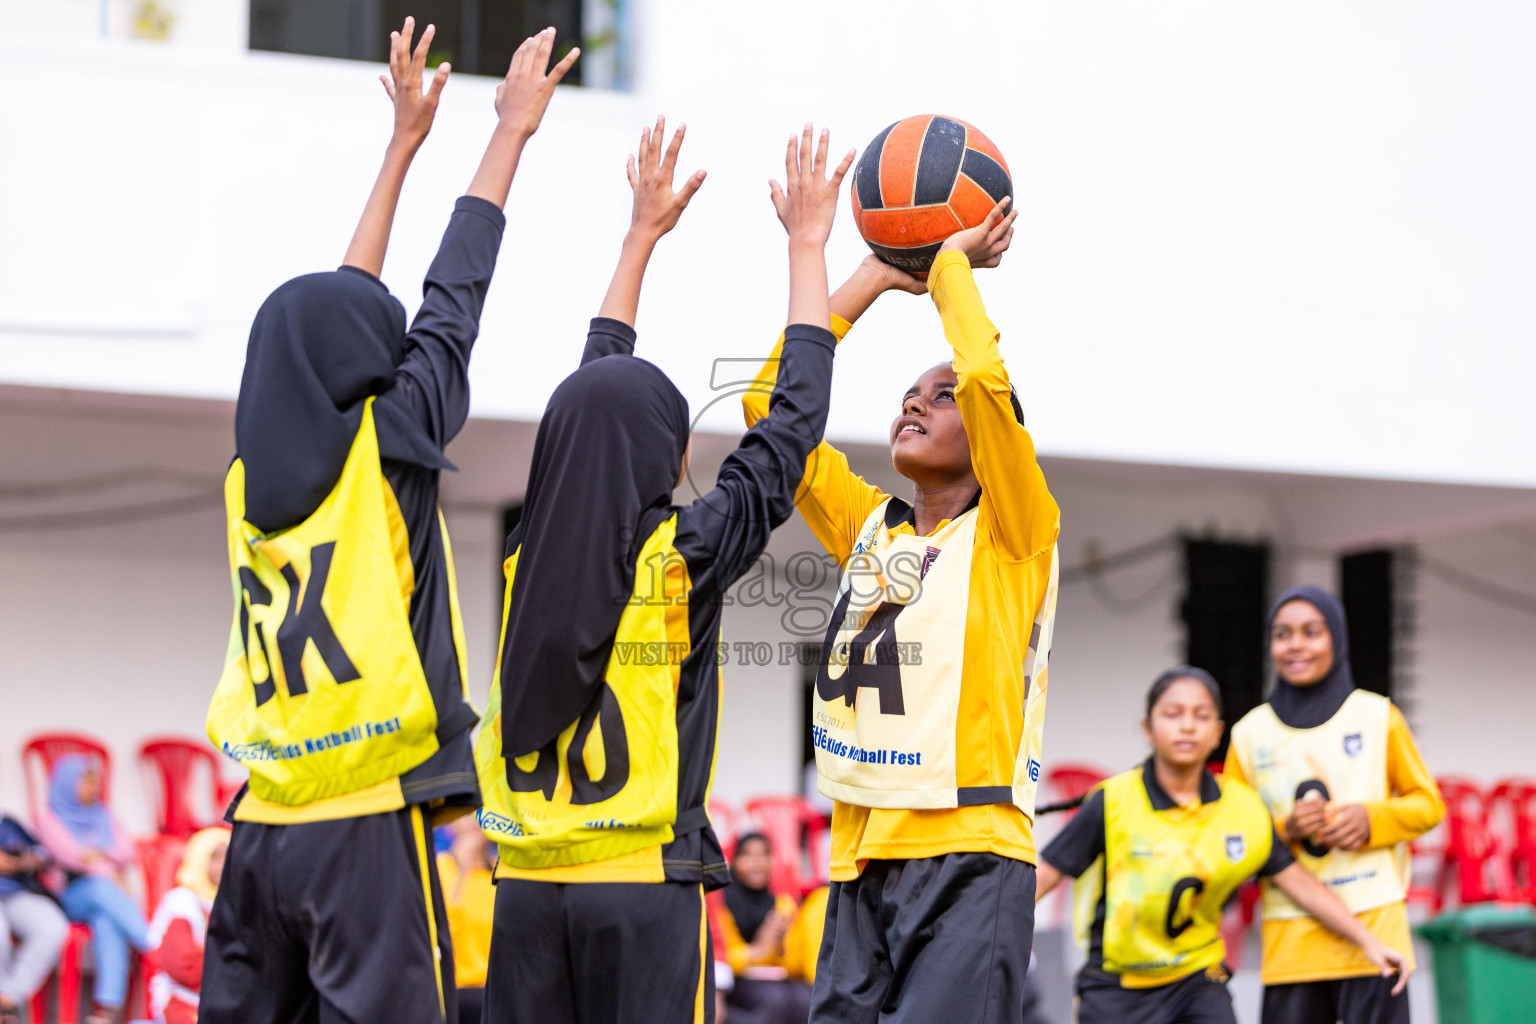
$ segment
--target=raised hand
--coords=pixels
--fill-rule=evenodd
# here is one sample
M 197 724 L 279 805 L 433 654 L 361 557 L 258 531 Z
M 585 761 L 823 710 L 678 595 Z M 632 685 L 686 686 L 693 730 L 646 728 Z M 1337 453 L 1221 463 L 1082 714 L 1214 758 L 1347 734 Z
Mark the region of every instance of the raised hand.
M 406 146 L 413 153 L 422 143 L 431 129 L 441 94 L 452 67 L 446 62 L 438 67 L 427 90 L 422 89 L 423 76 L 430 43 L 435 34 L 435 25 L 427 25 L 413 53 L 411 45 L 415 22 L 413 17 L 407 17 L 401 30 L 390 34 L 389 76 L 381 75 L 380 79 L 395 108 L 393 143 Z
M 830 175 L 826 177 L 830 132 L 824 128 L 818 142 L 813 142 L 813 126 L 807 122 L 800 137 L 790 136 L 786 152 L 786 184 L 781 187 L 777 181 L 770 181 L 771 199 L 792 243 L 799 242 L 824 246 L 829 236 L 835 215 L 841 182 L 852 164 L 856 152 L 850 149 Z
M 999 265 L 1003 254 L 1009 248 L 1013 234 L 1013 227 L 1018 211 L 1012 207 L 1011 198 L 1005 198 L 991 210 L 981 224 L 950 236 L 940 247 L 940 253 L 947 251 L 963 251 L 972 268 L 992 268 Z
M 500 126 L 526 138 L 532 136 L 540 125 L 555 88 L 580 55 L 580 47 L 575 47 L 550 70 L 549 61 L 555 39 L 555 29 L 550 27 L 526 39 L 515 52 L 507 75 L 496 91 L 495 108 L 500 120 Z
M 654 130 L 649 127 L 642 129 L 637 155 L 628 159 L 627 176 L 634 195 L 631 231 L 653 242 L 674 228 L 682 213 L 701 186 L 706 176 L 705 170 L 698 170 L 685 181 L 682 188 L 674 194 L 672 187 L 677 161 L 687 126 L 680 125 L 663 153 L 662 143 L 665 133 L 665 117 L 659 115 Z

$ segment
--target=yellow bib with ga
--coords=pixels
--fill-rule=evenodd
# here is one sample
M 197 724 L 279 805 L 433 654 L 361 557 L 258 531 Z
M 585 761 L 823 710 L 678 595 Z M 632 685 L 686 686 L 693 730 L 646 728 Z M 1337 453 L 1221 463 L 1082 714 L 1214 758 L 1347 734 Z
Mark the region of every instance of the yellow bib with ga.
M 1384 800 L 1390 796 L 1387 774 L 1387 746 L 1391 703 L 1385 696 L 1355 689 L 1331 719 L 1314 729 L 1293 729 L 1281 722 L 1268 702 L 1253 710 L 1233 728 L 1232 741 L 1242 768 L 1274 815 L 1288 817 L 1297 800 L 1313 794 L 1329 803 L 1362 803 Z M 1402 900 L 1406 897 L 1409 874 L 1408 844 L 1349 852 L 1327 849 L 1309 841 L 1302 844 L 1297 860 L 1328 887 L 1354 915 Z M 1308 915 L 1274 886 L 1265 882 L 1264 913 L 1266 920 L 1302 918 Z
M 225 667 L 208 712 L 207 732 L 214 745 L 249 768 L 251 792 L 265 801 L 291 806 L 353 792 L 398 776 L 423 762 L 438 749 L 436 710 L 409 625 L 409 579 L 398 566 L 386 509 L 390 496 L 382 474 L 370 398 L 347 460 L 334 489 L 306 520 L 284 531 L 265 535 L 244 520 L 244 465 L 237 459 L 230 468 L 225 486 L 230 562 L 236 607 Z
M 973 551 L 979 512 L 974 508 L 947 523 L 933 535 L 893 534 L 886 524 L 889 498 L 868 516 L 843 573 L 815 687 L 812 728 L 820 792 L 836 800 L 865 807 L 929 809 L 1011 802 L 1032 817 L 1044 714 L 1045 676 L 1055 606 L 1057 571 L 1054 559 L 1048 594 L 1032 631 L 1024 669 L 1026 694 L 1021 746 L 1007 774 L 984 785 L 958 786 L 955 745 L 965 741 L 960 712 Z
M 1106 845 L 1103 871 L 1086 871 L 1078 886 L 1102 884 L 1105 909 L 1102 944 L 1104 970 L 1120 975 L 1124 988 L 1152 987 L 1169 983 L 1222 962 L 1226 952 L 1220 933 L 1223 908 L 1236 889 L 1263 866 L 1271 854 L 1273 822 L 1256 793 L 1244 785 L 1219 779 L 1222 799 L 1198 806 L 1153 810 L 1140 767 L 1108 779 L 1104 784 Z
M 603 686 L 589 708 L 544 748 L 515 759 L 509 769 L 503 753 L 499 662 L 474 752 L 484 804 L 477 817 L 483 833 L 497 844 L 502 860 L 513 868 L 535 870 L 589 863 L 671 842 L 678 819 L 679 747 L 677 724 L 677 692 L 680 667 L 689 650 L 686 609 L 687 569 L 673 548 L 677 517 L 671 516 L 655 530 L 637 557 L 633 596 L 620 619 Z M 505 651 L 508 608 L 519 552 L 505 562 L 506 579 L 500 649 Z

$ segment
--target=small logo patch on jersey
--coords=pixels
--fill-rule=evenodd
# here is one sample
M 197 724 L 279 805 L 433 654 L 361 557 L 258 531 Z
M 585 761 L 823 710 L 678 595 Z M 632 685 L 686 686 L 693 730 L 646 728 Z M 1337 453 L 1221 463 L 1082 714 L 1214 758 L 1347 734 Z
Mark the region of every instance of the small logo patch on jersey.
M 929 570 L 941 553 L 941 549 L 931 546 L 927 546 L 925 555 L 920 570 L 920 579 L 925 579 Z
M 1229 859 L 1235 863 L 1241 861 L 1246 851 L 1245 838 L 1240 834 L 1228 834 L 1225 838 L 1225 847 Z
M 1343 748 L 1345 753 L 1352 758 L 1359 757 L 1363 750 L 1363 739 L 1362 734 L 1357 732 L 1346 735 L 1343 740 Z

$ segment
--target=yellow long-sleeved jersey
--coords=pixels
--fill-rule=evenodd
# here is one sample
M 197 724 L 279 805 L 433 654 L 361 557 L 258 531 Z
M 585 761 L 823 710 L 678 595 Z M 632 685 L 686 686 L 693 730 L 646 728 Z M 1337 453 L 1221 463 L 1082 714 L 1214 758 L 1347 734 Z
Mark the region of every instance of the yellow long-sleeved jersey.
M 987 316 L 965 255 L 942 252 L 931 268 L 928 285 L 954 353 L 955 399 L 969 439 L 973 467 L 980 486 L 963 632 L 952 640 L 963 649 L 954 748 L 956 785 L 989 789 L 1015 778 L 1016 761 L 1038 747 L 1038 727 L 1046 686 L 1043 650 L 1035 679 L 1026 678 L 1032 628 L 1046 606 L 1052 578 L 1060 514 L 1037 462 L 1032 439 L 1013 414 L 1010 383 L 997 345 L 998 331 Z M 916 859 L 956 852 L 987 852 L 1033 863 L 1036 855 L 1031 822 L 1019 802 L 1001 801 L 938 809 L 877 808 L 836 801 L 832 827 L 832 879 L 855 879 L 869 859 Z M 846 456 L 824 441 L 809 457 L 798 508 L 822 546 L 845 567 L 871 514 L 890 497 L 852 472 Z M 766 414 L 780 350 L 775 349 L 743 403 L 749 426 Z M 916 536 L 910 511 L 900 522 L 885 521 L 889 536 Z M 840 340 L 852 325 L 834 316 L 833 330 Z
M 1388 710 L 1385 751 L 1388 797 L 1363 803 L 1370 821 L 1370 837 L 1364 849 L 1377 850 L 1408 842 L 1432 829 L 1445 816 L 1445 807 L 1436 784 L 1420 756 L 1411 731 L 1399 710 L 1393 705 Z M 1266 919 L 1262 926 L 1263 966 L 1263 984 L 1270 985 L 1370 976 L 1378 972 L 1357 946 L 1332 932 L 1309 915 L 1278 920 Z M 1356 917 L 1382 942 L 1411 956 L 1412 948 L 1406 901 L 1398 899 L 1359 913 Z M 1224 770 L 1227 777 L 1253 785 L 1242 764 L 1234 730 L 1234 745 L 1229 751 Z M 1288 805 L 1275 815 L 1276 830 L 1283 836 Z M 1300 852 L 1300 844 L 1295 844 L 1292 851 Z

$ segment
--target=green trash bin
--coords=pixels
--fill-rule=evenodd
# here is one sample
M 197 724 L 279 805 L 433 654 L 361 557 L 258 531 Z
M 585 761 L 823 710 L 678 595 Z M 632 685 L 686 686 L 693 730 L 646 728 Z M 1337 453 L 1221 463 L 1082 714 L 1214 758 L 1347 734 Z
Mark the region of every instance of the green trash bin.
M 1430 943 L 1433 953 L 1434 980 L 1440 1024 L 1508 1024 L 1536 1021 L 1536 910 L 1529 906 L 1503 906 L 1496 904 L 1477 904 L 1449 911 L 1419 927 L 1417 932 Z

